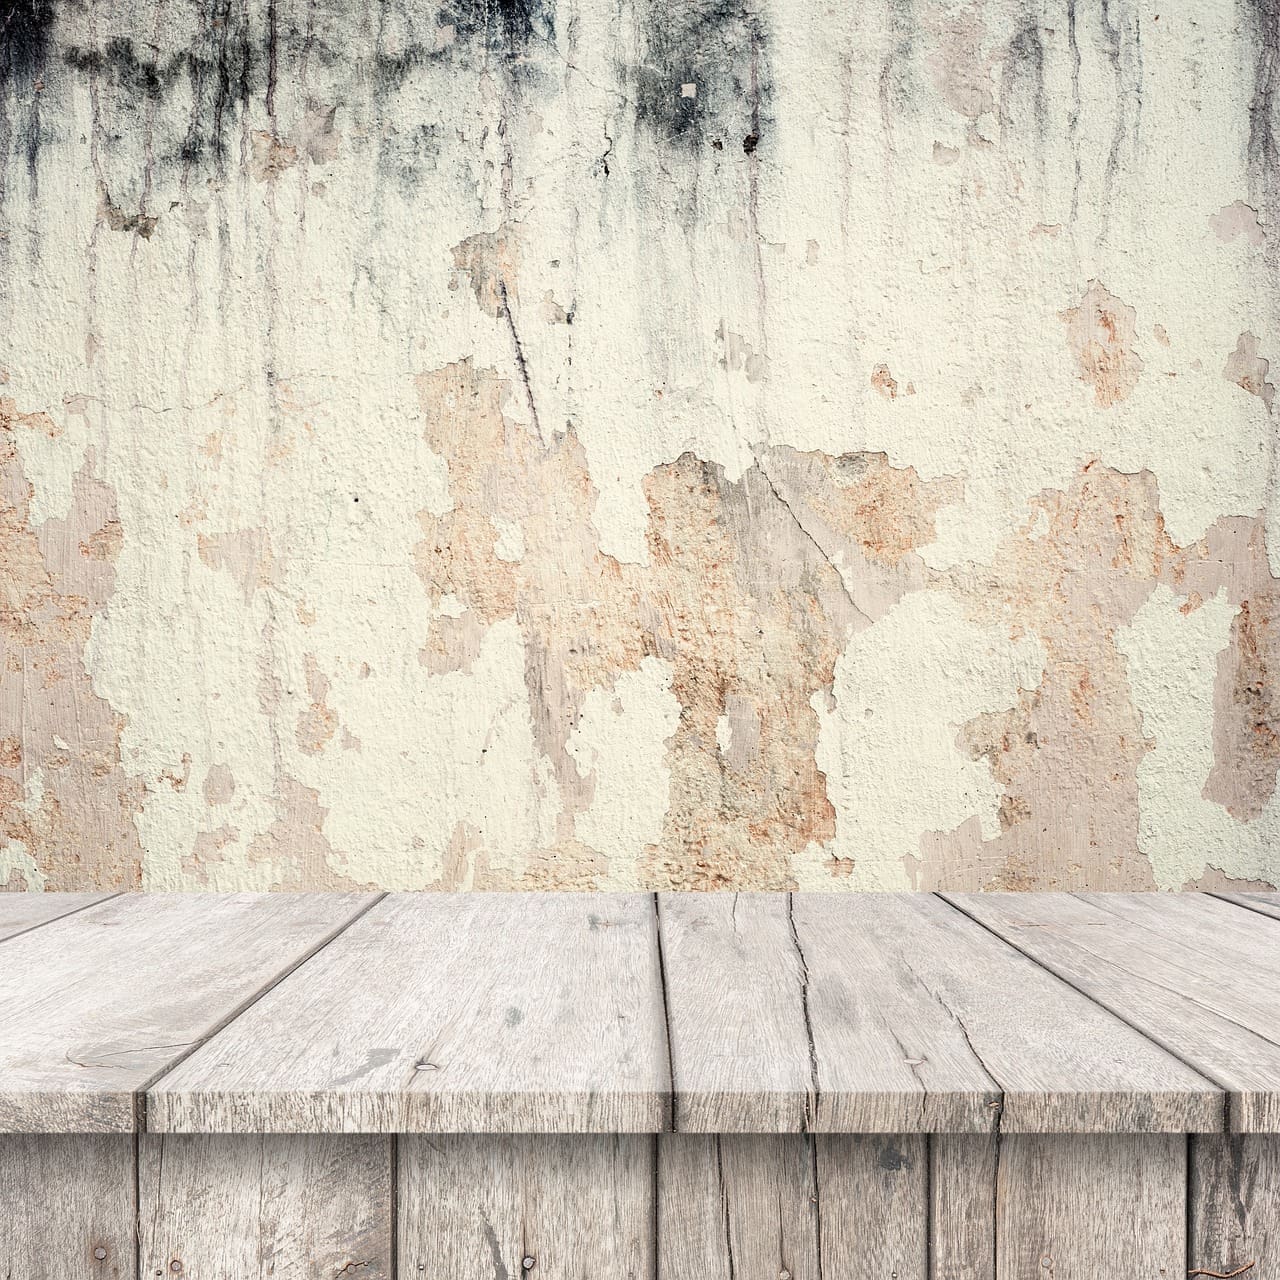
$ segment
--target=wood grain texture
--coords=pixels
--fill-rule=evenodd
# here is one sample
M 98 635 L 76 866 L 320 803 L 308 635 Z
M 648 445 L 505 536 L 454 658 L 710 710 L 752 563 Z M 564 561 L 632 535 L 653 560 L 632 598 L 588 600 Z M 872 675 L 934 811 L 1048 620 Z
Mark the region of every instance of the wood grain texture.
M 783 1132 L 804 1130 L 811 1101 L 813 1081 L 803 1001 L 804 971 L 794 939 L 786 894 L 664 894 L 658 900 L 667 979 L 667 1010 L 676 1096 L 674 1117 L 676 1129 L 688 1132 Z
M 928 1169 L 927 1138 L 918 1134 L 831 1135 L 817 1136 L 817 1164 L 821 1230 L 822 1276 L 854 1280 L 883 1280 L 886 1276 L 904 1280 L 926 1280 L 928 1251 Z
M 820 1261 L 818 1172 L 813 1139 L 794 1134 L 722 1135 L 676 1134 L 659 1138 L 658 1191 L 659 1275 L 665 1280 L 775 1280 L 784 1275 L 794 1280 L 821 1280 L 824 1272 Z
M 308 963 L 155 1086 L 148 1102 L 151 1126 L 158 1131 L 292 1132 L 539 1131 L 654 1132 L 669 1124 L 669 1073 L 653 898 L 649 895 L 577 895 L 461 894 L 387 897 Z
M 110 897 L 109 893 L 37 893 L 12 892 L 0 894 L 0 942 L 59 918 L 75 913 Z
M 996 1193 L 1001 1142 L 999 1135 L 966 1135 L 939 1134 L 929 1137 L 930 1228 L 930 1280 L 990 1280 L 994 1273 L 996 1250 Z
M 965 911 L 1229 1091 L 1230 1127 L 1241 1132 L 1280 1132 L 1280 920 L 1204 895 L 958 895 L 953 900 Z
M 135 1127 L 136 1092 L 363 909 L 373 898 L 356 895 L 237 894 L 233 895 L 123 895 L 5 942 L 0 973 L 0 1132 L 129 1131 Z
M 1212 895 L 1217 898 L 1275 918 L 1280 919 L 1280 894 L 1218 892 Z
M 1175 1135 L 1053 1135 L 1015 1135 L 1002 1143 L 999 1167 L 996 1276 L 1001 1280 L 1096 1280 L 1097 1276 L 1122 1274 L 1135 1280 L 1173 1280 L 1186 1272 L 1186 1139 Z
M 365 1280 L 393 1280 L 393 1179 L 392 1140 L 384 1137 L 340 1135 L 147 1135 L 139 1139 L 140 1256 L 142 1277 L 181 1275 L 198 1280 L 238 1277 L 271 1277 L 275 1280 L 326 1280 L 345 1275 Z
M 926 1280 L 929 1186 L 927 1139 L 919 1135 L 723 1135 L 675 1134 L 659 1139 L 658 1221 L 659 1273 L 663 1280 L 817 1280 L 834 1276 L 846 1280 L 877 1280 L 888 1275 L 906 1280 Z
M 1277 1280 L 1280 1276 L 1280 1137 L 1268 1134 L 1199 1135 L 1191 1140 L 1188 1202 L 1189 1266 L 1228 1273 L 1252 1261 L 1248 1280 Z
M 1222 1095 L 1213 1084 L 943 902 L 930 895 L 814 895 L 793 897 L 794 943 L 802 952 L 805 981 L 802 993 L 816 1064 L 817 1103 L 812 1129 L 839 1132 L 1002 1131 L 1176 1131 L 1222 1127 Z M 673 971 L 668 980 L 678 986 L 682 977 Z M 684 1087 L 677 1064 L 677 1089 Z
M 134 1234 L 136 1217 L 134 1137 L 126 1134 L 0 1134 L 0 1275 L 7 1280 L 136 1280 Z
M 736 1280 L 730 1255 L 731 1237 L 729 1228 L 731 1201 L 725 1186 L 721 1145 L 727 1139 L 715 1134 L 662 1134 L 657 1140 L 656 1225 L 659 1276 L 664 1280 Z
M 652 1280 L 654 1273 L 654 1138 L 640 1135 L 412 1135 L 399 1140 L 399 1274 L 405 1278 L 445 1276 L 453 1280 L 515 1280 L 528 1274 L 541 1280 Z

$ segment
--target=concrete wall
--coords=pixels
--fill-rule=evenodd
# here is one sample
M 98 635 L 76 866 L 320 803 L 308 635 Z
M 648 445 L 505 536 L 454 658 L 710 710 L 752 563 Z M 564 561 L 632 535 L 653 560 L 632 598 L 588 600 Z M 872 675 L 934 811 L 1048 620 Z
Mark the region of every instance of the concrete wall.
M 1280 529 L 1269 361 L 1278 344 L 1280 7 L 1275 0 L 968 0 L 457 0 L 21 0 L 7 4 L 0 68 L 0 884 L 11 888 L 194 887 L 1173 888 L 1280 880 Z

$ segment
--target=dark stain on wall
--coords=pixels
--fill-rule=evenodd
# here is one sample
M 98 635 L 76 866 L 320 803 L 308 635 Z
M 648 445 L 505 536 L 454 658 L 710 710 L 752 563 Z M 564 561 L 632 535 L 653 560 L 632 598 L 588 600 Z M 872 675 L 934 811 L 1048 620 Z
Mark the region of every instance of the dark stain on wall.
M 69 48 L 62 53 L 64 63 L 73 69 L 94 77 L 101 83 L 110 85 L 139 99 L 161 99 L 182 73 L 183 60 L 177 58 L 163 67 L 157 60 L 139 54 L 132 40 L 126 37 L 116 37 L 106 43 L 102 49 Z
M 1280 0 L 1243 0 L 1251 20 L 1255 53 L 1253 93 L 1249 106 L 1249 127 L 1247 160 L 1250 183 L 1249 200 L 1259 211 L 1266 236 L 1266 258 L 1273 281 L 1280 276 L 1280 246 L 1275 235 L 1276 216 L 1280 209 L 1280 145 L 1277 140 L 1276 111 L 1277 88 L 1280 83 Z
M 51 33 L 55 18 L 55 6 L 52 0 L 0 0 L 0 80 L 6 89 L 11 87 L 20 94 L 29 91 L 45 65 L 51 42 Z
M 440 23 L 454 26 L 459 39 L 481 43 L 487 49 L 517 58 L 525 53 L 531 41 L 553 42 L 555 37 L 554 4 L 543 0 L 461 0 L 442 8 L 439 15 Z
M 34 179 L 40 143 L 40 121 L 36 88 L 48 57 L 56 13 L 53 0 L 0 0 L 0 114 L 8 116 L 7 98 L 11 93 L 21 104 L 24 100 L 30 105 L 23 120 L 3 119 L 3 131 L 10 145 L 24 152 L 28 170 Z M 0 192 L 7 185 L 0 174 Z
M 102 96 L 105 119 L 148 101 L 163 103 L 177 95 L 190 100 L 188 123 L 180 142 L 168 149 L 157 139 L 156 165 L 215 163 L 220 169 L 240 146 L 240 123 L 249 100 L 261 95 L 272 115 L 277 78 L 293 75 L 306 57 L 329 67 L 349 65 L 352 82 L 379 97 L 397 91 L 418 68 L 454 60 L 499 60 L 513 84 L 541 73 L 533 51 L 539 44 L 555 44 L 555 0 L 451 0 L 430 7 L 407 0 L 385 0 L 366 9 L 344 0 L 317 0 L 303 21 L 286 22 L 272 5 L 254 10 L 259 21 L 237 0 L 212 0 L 166 18 L 172 27 L 191 26 L 166 52 L 155 49 L 150 6 L 126 0 L 115 33 L 100 43 L 87 43 L 82 29 L 54 34 L 59 12 L 82 14 L 80 9 L 58 0 L 0 0 L 0 79 L 15 98 L 22 118 L 9 122 L 10 146 L 26 147 L 33 169 L 41 142 L 35 83 L 75 76 L 93 80 Z M 393 17 L 402 35 L 396 47 L 385 47 L 381 32 Z M 425 131 L 407 126 L 409 152 L 421 152 Z M 421 157 L 401 156 L 393 165 L 401 171 L 419 171 Z
M 185 49 L 163 61 L 147 51 L 145 41 L 117 35 L 98 48 L 68 46 L 61 52 L 64 65 L 97 81 L 100 88 L 123 104 L 166 100 L 183 78 L 189 82 L 192 104 L 189 125 L 177 156 L 159 158 L 193 163 L 210 158 L 222 163 L 228 155 L 228 139 L 237 115 L 253 93 L 266 86 L 265 71 L 270 62 L 269 49 L 255 47 L 241 13 L 232 11 L 232 0 L 217 0 Z
M 1021 120 L 1034 122 L 1038 139 L 1043 140 L 1048 132 L 1048 116 L 1044 77 L 1045 61 L 1045 48 L 1038 25 L 1030 21 L 1009 43 L 1001 85 L 999 111 L 1002 126 L 1015 125 Z
M 637 121 L 665 141 L 695 149 L 709 144 L 717 149 L 752 154 L 766 134 L 769 88 L 764 27 L 757 13 L 736 0 L 698 0 L 675 6 L 654 0 L 641 7 L 643 54 L 641 63 L 632 69 Z
M 396 50 L 385 48 L 380 38 L 371 69 L 375 93 L 394 92 L 418 69 L 429 64 L 459 59 L 484 61 L 497 58 L 511 82 L 518 82 L 538 76 L 538 63 L 532 51 L 539 45 L 554 46 L 556 35 L 555 0 L 455 0 L 434 10 L 403 15 L 415 37 Z M 441 40 L 440 33 L 451 30 L 451 39 Z

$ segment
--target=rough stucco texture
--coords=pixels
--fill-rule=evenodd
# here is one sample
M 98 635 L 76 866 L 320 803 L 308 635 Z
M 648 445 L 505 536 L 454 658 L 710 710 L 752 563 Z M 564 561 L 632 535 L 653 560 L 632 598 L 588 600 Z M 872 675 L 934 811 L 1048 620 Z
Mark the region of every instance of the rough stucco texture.
M 1149 888 L 1270 884 L 1280 878 L 1280 529 L 1270 360 L 1280 348 L 1280 6 L 1275 1 L 871 0 L 381 0 L 4 0 L 0 65 L 0 885 L 13 889 L 338 887 Z

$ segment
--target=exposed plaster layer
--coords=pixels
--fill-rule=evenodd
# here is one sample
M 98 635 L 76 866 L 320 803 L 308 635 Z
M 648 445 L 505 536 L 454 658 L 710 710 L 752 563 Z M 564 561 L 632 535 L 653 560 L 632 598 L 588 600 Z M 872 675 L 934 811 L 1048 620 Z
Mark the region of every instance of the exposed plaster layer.
M 310 0 L 76 2 L 28 6 L 0 65 L 0 884 L 29 888 L 222 887 L 1138 888 L 1280 880 L 1276 838 L 1280 565 L 1271 362 L 1280 346 L 1276 6 L 1242 1 L 1169 12 L 1122 0 L 1100 6 L 991 0 L 930 6 L 567 0 L 457 6 Z

